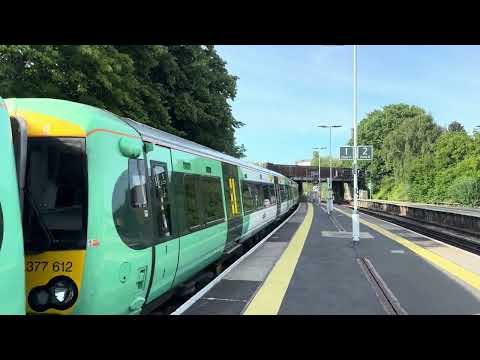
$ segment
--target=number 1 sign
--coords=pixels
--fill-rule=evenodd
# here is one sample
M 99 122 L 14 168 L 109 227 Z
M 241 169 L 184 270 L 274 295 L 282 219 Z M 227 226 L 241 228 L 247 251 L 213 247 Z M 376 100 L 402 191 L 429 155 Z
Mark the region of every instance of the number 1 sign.
M 344 147 L 340 147 L 340 160 L 353 160 L 353 147 L 351 146 L 342 146 Z

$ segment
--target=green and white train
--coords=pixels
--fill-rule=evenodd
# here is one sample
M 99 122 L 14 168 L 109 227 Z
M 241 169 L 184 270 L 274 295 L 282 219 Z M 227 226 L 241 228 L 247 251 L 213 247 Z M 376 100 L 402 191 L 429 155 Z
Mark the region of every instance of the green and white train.
M 14 282 L 25 292 L 24 300 L 4 300 L 10 296 L 0 296 L 0 312 L 8 312 L 10 302 L 29 313 L 84 314 L 131 314 L 148 313 L 171 295 L 193 283 L 203 270 L 217 265 L 243 243 L 250 240 L 291 212 L 299 200 L 297 184 L 282 175 L 237 159 L 192 142 L 91 106 L 55 99 L 6 99 L 2 112 L 0 132 L 11 140 L 2 139 L 2 165 L 13 176 L 3 176 L 0 181 L 3 216 L 3 245 L 0 249 L 0 270 L 9 255 L 15 264 L 6 271 L 0 271 L 0 292 Z M 14 123 L 13 142 L 9 132 L 9 122 Z M 25 273 L 17 268 L 25 263 Z M 15 177 L 15 160 L 19 177 Z M 23 234 L 19 219 L 23 218 Z M 19 280 L 25 276 L 25 285 Z
M 24 256 L 22 228 L 17 175 L 15 161 L 13 137 L 11 125 L 6 106 L 3 100 L 0 97 L 0 162 L 2 170 L 0 184 L 0 314 L 19 315 L 25 314 L 25 289 Z

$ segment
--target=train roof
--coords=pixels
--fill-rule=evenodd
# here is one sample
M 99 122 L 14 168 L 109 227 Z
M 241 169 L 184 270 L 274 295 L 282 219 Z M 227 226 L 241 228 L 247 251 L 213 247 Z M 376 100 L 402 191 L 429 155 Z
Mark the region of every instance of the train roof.
M 234 157 L 212 149 L 208 147 L 152 127 L 142 123 L 140 123 L 128 118 L 121 118 L 127 123 L 135 129 L 141 136 L 144 141 L 150 142 L 179 150 L 188 152 L 226 162 L 240 166 L 257 170 L 265 173 L 282 177 L 286 177 L 284 175 L 268 169 L 246 162 Z
M 250 163 L 172 134 L 133 120 L 132 119 L 119 116 L 107 110 L 84 104 L 65 100 L 46 98 L 13 98 L 9 99 L 5 99 L 7 106 L 11 115 L 18 113 L 33 112 L 55 117 L 78 125 L 84 129 L 86 133 L 102 128 L 118 131 L 122 131 L 128 134 L 134 133 L 140 136 L 142 140 L 171 148 L 222 161 L 246 168 L 253 169 L 268 174 L 285 178 L 285 176 L 279 173 Z

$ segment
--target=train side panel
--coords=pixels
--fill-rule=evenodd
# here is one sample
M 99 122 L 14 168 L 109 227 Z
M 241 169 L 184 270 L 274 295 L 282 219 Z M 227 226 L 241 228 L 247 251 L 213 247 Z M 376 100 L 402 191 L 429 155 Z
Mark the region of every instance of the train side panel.
M 151 302 L 171 289 L 175 278 L 178 264 L 180 245 L 180 239 L 174 225 L 174 219 L 177 218 L 176 211 L 176 201 L 172 180 L 172 172 L 171 152 L 169 148 L 153 145 L 147 155 L 150 180 L 149 186 L 150 190 L 149 194 L 152 207 L 152 212 L 151 216 L 153 225 L 152 233 L 153 239 L 154 253 L 153 276 L 151 280 L 151 285 L 148 296 L 147 303 Z
M 176 150 L 171 150 L 176 203 L 176 229 L 180 236 L 180 252 L 177 273 L 175 277 L 174 286 L 183 282 L 222 256 L 227 238 L 227 225 L 225 219 L 225 205 L 223 199 L 222 182 L 222 170 L 220 161 L 212 160 Z M 212 195 L 208 197 L 214 204 L 205 208 L 201 205 L 207 202 L 207 194 Z M 222 210 L 211 214 L 206 210 L 221 209 Z M 211 220 L 207 219 L 211 215 Z
M 0 163 L 2 166 L 2 181 L 0 181 L 0 314 L 20 315 L 25 314 L 25 288 L 23 236 L 19 200 L 19 196 L 16 172 L 13 148 L 11 126 L 5 103 L 0 97 Z
M 88 187 L 89 191 L 88 204 L 88 228 L 86 253 L 80 295 L 74 313 L 79 314 L 134 314 L 139 312 L 145 301 L 148 283 L 151 275 L 152 257 L 152 249 L 149 245 L 151 229 L 148 208 L 143 208 L 133 202 L 130 186 L 140 186 L 142 181 L 141 158 L 132 161 L 120 153 L 119 143 L 124 137 L 108 132 L 97 132 L 87 137 L 88 175 Z M 140 139 L 126 139 L 136 145 L 142 146 Z
M 243 226 L 242 237 L 247 238 L 252 236 L 263 229 L 277 218 L 277 205 L 278 197 L 275 190 L 274 177 L 271 175 L 252 170 L 245 168 L 241 168 L 241 174 L 240 172 L 244 216 L 243 221 Z

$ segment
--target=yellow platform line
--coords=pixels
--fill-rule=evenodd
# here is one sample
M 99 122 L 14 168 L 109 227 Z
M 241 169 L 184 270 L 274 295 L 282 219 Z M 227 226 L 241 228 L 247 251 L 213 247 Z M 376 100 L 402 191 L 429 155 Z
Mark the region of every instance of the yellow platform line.
M 435 253 L 415 244 L 414 243 L 384 229 L 378 225 L 369 222 L 365 220 L 361 219 L 360 222 L 386 237 L 391 239 L 402 245 L 429 262 L 435 265 L 444 271 L 460 279 L 474 288 L 480 290 L 480 276 L 467 270 L 459 265 L 440 256 Z M 351 215 L 337 208 L 335 208 L 338 212 L 351 217 Z
M 313 208 L 311 204 L 308 204 L 307 213 L 302 223 L 295 233 L 288 246 L 269 274 L 268 276 L 245 310 L 243 315 L 276 315 L 278 312 L 294 272 L 297 263 L 302 251 L 306 239 L 313 220 Z

